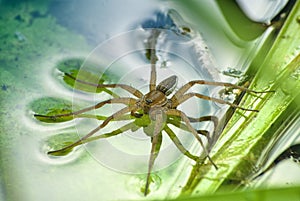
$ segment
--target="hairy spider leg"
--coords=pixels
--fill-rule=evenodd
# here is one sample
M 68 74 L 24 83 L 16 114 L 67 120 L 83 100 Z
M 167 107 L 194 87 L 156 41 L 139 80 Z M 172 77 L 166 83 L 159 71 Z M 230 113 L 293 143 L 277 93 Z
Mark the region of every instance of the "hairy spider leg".
M 180 122 L 168 121 L 168 123 L 174 125 L 176 127 L 181 129 L 185 131 L 190 131 L 186 125 L 184 123 Z M 196 130 L 198 134 L 200 134 L 204 136 L 208 139 L 208 142 L 210 142 L 210 139 L 209 132 L 205 130 Z
M 90 111 L 94 109 L 98 109 L 102 107 L 106 104 L 119 103 L 127 105 L 132 105 L 136 104 L 137 100 L 133 98 L 114 98 L 116 99 L 111 99 L 100 102 L 93 106 L 88 107 L 74 112 L 62 114 L 55 115 L 51 116 L 36 114 L 33 115 L 36 117 L 51 118 L 53 119 L 61 117 L 74 116 Z
M 99 88 L 121 88 L 127 91 L 138 98 L 142 98 L 144 94 L 137 89 L 129 85 L 123 84 L 96 84 L 92 83 L 82 80 L 78 79 L 71 75 L 67 73 L 65 73 L 65 75 L 74 80 L 80 83 Z
M 209 121 L 213 122 L 214 126 L 214 128 L 211 136 L 213 136 L 213 138 L 216 134 L 216 132 L 218 124 L 218 118 L 215 116 L 210 115 L 208 116 L 203 116 L 198 118 L 190 117 L 188 116 L 189 121 L 192 123 L 198 122 Z M 180 120 L 178 121 L 168 118 L 167 121 L 167 123 L 169 123 L 181 129 L 186 131 L 190 131 L 187 126 L 183 123 L 181 121 L 181 118 L 179 118 Z M 210 136 L 208 131 L 204 130 L 196 130 L 199 134 L 204 135 L 207 139 L 209 144 L 211 148 L 212 146 L 213 141 L 212 138 Z
M 214 125 L 214 129 L 215 128 L 219 125 L 218 124 L 219 121 L 217 117 L 212 115 L 207 115 L 209 116 L 203 116 L 196 118 L 192 117 L 188 117 L 189 121 L 192 122 L 199 122 L 208 121 L 212 121 Z
M 253 111 L 257 112 L 257 110 L 253 110 L 244 108 L 223 100 L 195 93 L 188 93 L 191 95 L 184 96 L 184 93 L 190 89 L 193 86 L 197 84 L 202 85 L 222 86 L 226 87 L 230 87 L 242 90 L 243 91 L 255 93 L 262 93 L 275 92 L 273 91 L 257 91 L 253 90 L 243 87 L 229 83 L 223 82 L 214 82 L 202 80 L 193 80 L 195 81 L 191 81 L 184 85 L 171 97 L 172 107 L 175 108 L 180 104 L 190 98 L 194 96 L 198 96 L 197 97 L 202 99 L 214 101 L 223 104 L 227 104 L 233 107 L 249 111 Z M 182 99 L 179 102 L 178 99 Z
M 151 182 L 150 181 L 150 177 L 155 160 L 157 157 L 161 146 L 162 140 L 162 134 L 161 132 L 163 123 L 163 111 L 159 109 L 154 110 L 156 111 L 151 111 L 154 113 L 155 117 L 155 121 L 153 133 L 151 137 L 151 143 L 152 143 L 149 161 L 148 164 L 148 169 L 145 187 L 144 195 L 146 196 L 148 193 L 149 186 Z
M 208 151 L 210 151 L 210 150 L 213 146 L 221 133 L 221 127 L 219 127 L 219 121 L 217 117 L 212 115 L 207 115 L 209 116 L 204 116 L 197 118 L 192 117 L 188 117 L 190 122 L 192 123 L 197 122 L 209 121 L 213 122 L 214 126 L 214 127 L 213 131 L 211 135 L 212 136 L 211 138 L 208 133 L 207 136 L 209 146 Z M 198 133 L 202 131 L 203 130 L 197 130 Z M 206 134 L 201 133 L 204 135 Z
M 164 130 L 176 146 L 180 152 L 189 158 L 197 162 L 199 159 L 200 158 L 192 154 L 183 146 L 181 142 L 176 135 L 170 128 L 168 125 L 165 125 Z
M 172 107 L 176 107 L 175 108 L 180 104 L 181 104 L 187 100 L 195 96 L 195 97 L 206 100 L 216 102 L 222 104 L 226 104 L 231 106 L 232 107 L 247 111 L 259 112 L 257 111 L 259 110 L 244 108 L 230 102 L 222 100 L 222 99 L 215 98 L 201 94 L 197 93 L 188 93 L 186 94 L 185 94 L 178 99 L 177 99 L 173 102 L 172 103 Z
M 203 141 L 202 143 L 202 139 L 199 136 L 197 132 L 192 126 L 190 122 L 188 117 L 187 117 L 185 113 L 177 109 L 170 109 L 166 111 L 167 116 L 168 115 L 172 115 L 181 117 L 182 121 L 183 120 L 190 131 L 198 141 L 202 147 L 204 152 L 206 156 L 215 168 L 215 169 L 219 169 L 218 168 L 209 155 L 208 151 L 205 147 Z
M 151 67 L 150 80 L 149 89 L 150 91 L 154 91 L 156 88 L 156 81 L 157 77 L 156 72 L 156 62 L 158 59 L 156 55 L 156 51 L 155 47 L 157 43 L 157 39 L 160 34 L 160 31 L 156 29 L 153 29 L 151 35 L 148 40 L 149 40 L 150 50 L 150 59 Z
M 195 161 L 196 162 L 198 162 L 200 158 L 190 153 L 182 144 L 176 135 L 170 128 L 168 125 L 165 125 L 163 130 L 166 132 L 169 137 L 173 142 L 180 152 L 189 158 Z M 150 176 L 154 162 L 158 154 L 158 150 L 157 153 L 157 154 L 151 158 L 150 157 L 149 164 L 147 178 L 145 189 L 145 197 L 148 193 L 148 189 L 151 182 L 150 181 Z M 152 150 L 156 150 L 159 148 L 154 148 L 152 147 L 156 145 L 153 143 L 157 143 L 153 140 L 152 140 L 152 145 L 151 156 L 154 155 Z M 160 135 L 162 135 L 161 132 Z M 161 143 L 160 141 L 159 143 Z
M 101 134 L 102 135 L 94 136 L 90 137 L 84 140 L 82 140 L 75 145 L 71 147 L 67 148 L 70 149 L 76 146 L 90 142 L 100 139 L 102 139 L 112 137 L 120 134 L 129 130 L 137 130 L 142 127 L 136 125 L 134 122 L 131 122 L 113 131 Z M 55 151 L 57 153 L 58 151 L 59 150 Z M 50 152 L 53 153 L 55 152 Z M 119 120 L 118 118 L 117 120 Z M 62 151 L 64 151 L 63 149 Z
M 80 144 L 81 144 L 81 142 L 87 139 L 93 135 L 101 129 L 105 127 L 110 121 L 116 119 L 129 112 L 137 108 L 137 106 L 128 106 L 122 109 L 117 112 L 116 112 L 110 116 L 105 120 L 97 127 L 81 138 L 75 142 L 61 149 L 52 151 L 49 151 L 48 154 L 51 154 L 60 152 L 65 151 L 74 147 Z
M 220 86 L 229 87 L 239 89 L 243 91 L 255 93 L 262 93 L 275 92 L 273 91 L 257 91 L 249 89 L 244 87 L 229 83 L 223 82 L 216 82 L 201 80 L 195 80 L 191 81 L 182 86 L 172 97 L 171 100 L 175 100 L 179 97 L 180 97 L 193 86 L 197 84 L 202 85 Z
M 147 196 L 149 190 L 149 186 L 151 182 L 150 180 L 151 176 L 152 169 L 156 158 L 157 158 L 162 142 L 162 134 L 161 132 L 152 137 L 151 138 L 152 143 L 151 148 L 151 152 L 148 164 L 148 169 L 146 181 L 144 193 L 144 196 Z

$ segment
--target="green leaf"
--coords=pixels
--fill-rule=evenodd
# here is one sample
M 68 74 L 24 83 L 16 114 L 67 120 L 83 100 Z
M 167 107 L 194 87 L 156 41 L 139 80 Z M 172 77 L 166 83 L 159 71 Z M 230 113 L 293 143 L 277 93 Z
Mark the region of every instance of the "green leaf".
M 110 73 L 104 72 L 100 73 L 100 75 L 98 75 L 94 72 L 85 70 L 86 69 L 98 69 L 99 67 L 95 64 L 85 62 L 84 59 L 76 58 L 70 58 L 72 59 L 67 59 L 60 62 L 57 66 L 58 70 L 62 72 L 63 74 L 63 79 L 66 84 L 73 88 L 77 90 L 88 92 L 96 93 L 105 92 L 111 95 L 115 95 L 114 94 L 111 90 L 104 88 L 98 88 L 97 86 L 98 84 L 109 83 L 113 83 L 117 81 L 118 80 L 116 76 Z M 81 83 L 84 82 L 86 83 Z

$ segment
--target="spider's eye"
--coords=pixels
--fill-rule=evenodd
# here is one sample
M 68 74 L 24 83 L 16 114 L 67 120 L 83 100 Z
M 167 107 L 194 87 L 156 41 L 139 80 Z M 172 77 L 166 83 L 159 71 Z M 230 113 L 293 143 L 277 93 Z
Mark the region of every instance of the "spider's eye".
M 147 104 L 149 104 L 153 103 L 153 100 L 151 99 L 147 99 L 145 100 Z

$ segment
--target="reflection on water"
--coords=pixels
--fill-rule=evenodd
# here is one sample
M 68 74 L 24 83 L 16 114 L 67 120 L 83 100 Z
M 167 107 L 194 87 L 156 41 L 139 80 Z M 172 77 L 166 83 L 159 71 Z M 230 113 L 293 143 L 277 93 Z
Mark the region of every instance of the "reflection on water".
M 59 0 L 50 1 L 49 10 L 51 15 L 55 16 L 59 24 L 85 36 L 92 45 L 98 44 L 103 41 L 123 32 L 133 29 L 146 17 L 152 15 L 155 10 L 159 8 L 162 4 L 159 0 L 150 1 L 128 0 L 122 1 L 121 7 L 119 1 L 115 1 L 101 0 L 102 1 L 92 0 L 83 1 L 73 0 L 63 1 Z

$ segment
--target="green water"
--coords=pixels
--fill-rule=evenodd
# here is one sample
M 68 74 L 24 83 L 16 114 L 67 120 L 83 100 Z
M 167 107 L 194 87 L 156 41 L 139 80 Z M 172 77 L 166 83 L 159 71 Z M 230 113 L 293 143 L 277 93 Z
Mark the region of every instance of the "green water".
M 50 149 L 56 149 L 59 143 L 70 143 L 99 124 L 97 120 L 82 119 L 57 123 L 46 123 L 34 118 L 33 113 L 64 112 L 90 105 L 96 101 L 107 99 L 109 93 L 79 88 L 73 92 L 71 81 L 63 78 L 63 72 L 69 72 L 81 66 L 75 62 L 96 61 L 104 65 L 98 68 L 84 64 L 84 70 L 91 70 L 96 76 L 104 72 L 103 81 L 112 82 L 116 81 L 134 85 L 143 91 L 147 90 L 148 73 L 145 58 L 141 59 L 141 51 L 135 51 L 142 48 L 145 31 L 141 30 L 141 22 L 154 18 L 157 11 L 164 13 L 173 8 L 185 21 L 178 20 L 196 33 L 201 33 L 215 59 L 215 68 L 216 76 L 224 81 L 238 81 L 231 76 L 224 76 L 221 72 L 231 68 L 238 72 L 245 72 L 269 32 L 265 27 L 248 21 L 232 2 L 226 7 L 220 3 L 208 0 L 183 3 L 168 1 L 122 1 L 125 6 L 119 5 L 119 1 L 30 1 L 0 1 L 0 95 L 1 106 L 0 113 L 1 123 L 0 132 L 1 180 L 0 200 L 113 200 L 146 199 L 141 190 L 144 186 L 146 174 L 147 160 L 125 162 L 121 158 L 115 159 L 93 142 L 87 149 L 78 149 L 65 156 L 55 157 L 45 154 Z M 175 33 L 169 37 L 175 41 L 160 45 L 169 45 L 166 54 L 162 51 L 161 58 L 166 58 L 158 71 L 160 80 L 171 73 L 179 74 L 181 82 L 192 79 L 213 79 L 205 69 L 197 66 L 197 53 L 189 55 L 183 51 L 196 46 L 198 37 L 181 39 L 177 45 Z M 168 164 L 163 164 L 153 176 L 154 183 L 150 188 L 151 192 L 147 199 L 174 197 L 178 195 L 189 173 L 191 161 L 181 156 L 174 147 L 175 156 L 162 155 L 161 162 L 170 157 Z M 135 145 L 131 137 L 128 141 L 122 141 L 122 136 L 110 142 L 122 151 L 132 154 L 138 153 L 147 156 L 151 141 L 140 132 L 138 135 L 143 142 L 139 145 Z M 218 114 L 219 105 L 197 102 L 202 107 L 200 115 Z M 242 22 L 232 23 L 229 13 L 229 9 L 235 13 Z M 251 32 L 243 32 L 238 29 L 240 23 L 251 26 Z M 95 153 L 107 155 L 112 164 L 101 161 Z M 193 114 L 193 108 L 186 106 L 186 110 Z M 109 115 L 109 107 L 102 115 Z M 115 128 L 114 124 L 106 130 Z M 126 51 L 130 52 L 126 57 Z

